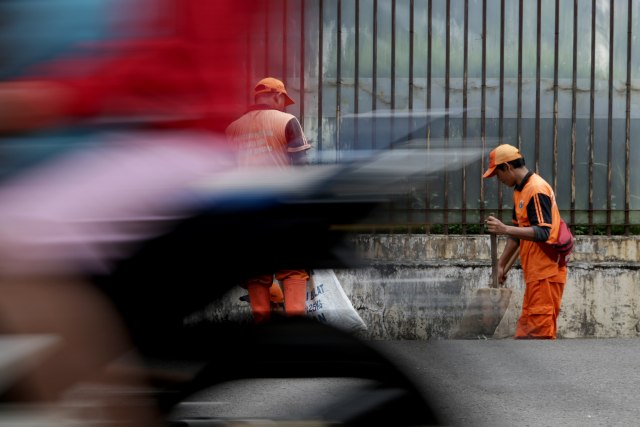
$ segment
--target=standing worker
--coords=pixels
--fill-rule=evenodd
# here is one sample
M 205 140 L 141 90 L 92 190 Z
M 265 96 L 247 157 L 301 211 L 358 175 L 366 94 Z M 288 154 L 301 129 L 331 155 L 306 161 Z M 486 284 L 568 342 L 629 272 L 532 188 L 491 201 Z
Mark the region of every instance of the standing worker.
M 514 188 L 513 226 L 506 225 L 492 215 L 487 218 L 486 224 L 490 233 L 509 237 L 498 263 L 497 275 L 501 283 L 506 280 L 505 267 L 507 262 L 519 247 L 521 263 L 526 286 L 522 306 L 522 312 L 518 321 L 514 338 L 519 339 L 556 339 L 557 321 L 567 274 L 566 265 L 561 265 L 545 253 L 544 245 L 557 242 L 561 219 L 552 188 L 543 178 L 525 167 L 525 160 L 517 148 L 503 143 L 490 152 L 489 167 L 483 175 L 483 179 L 496 175 L 499 181 L 508 186 Z
M 283 168 L 307 164 L 306 151 L 311 148 L 296 117 L 283 111 L 294 102 L 287 93 L 283 82 L 270 76 L 258 82 L 254 89 L 255 104 L 241 117 L 229 125 L 226 131 L 227 137 L 237 151 L 239 167 L 267 167 Z M 306 270 L 294 269 L 275 271 L 275 278 L 283 284 L 284 292 L 285 316 L 303 315 L 306 301 L 306 284 L 309 276 Z M 274 274 L 268 273 L 251 278 L 245 284 L 248 290 L 251 307 L 255 322 L 259 324 L 269 320 L 271 312 L 270 288 L 273 284 Z M 291 242 L 292 245 L 300 242 Z

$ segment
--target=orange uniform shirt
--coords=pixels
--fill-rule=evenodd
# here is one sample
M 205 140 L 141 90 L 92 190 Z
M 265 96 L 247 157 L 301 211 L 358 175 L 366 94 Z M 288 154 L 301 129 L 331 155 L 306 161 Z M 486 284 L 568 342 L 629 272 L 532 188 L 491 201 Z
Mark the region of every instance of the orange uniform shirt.
M 295 147 L 290 147 L 287 139 L 286 130 L 287 125 L 293 120 L 293 125 L 300 127 L 299 121 L 293 115 L 273 109 L 256 109 L 246 113 L 237 120 L 230 124 L 226 131 L 227 138 L 234 144 L 237 151 L 239 167 L 266 166 L 287 167 L 291 166 L 290 153 L 308 150 L 310 146 L 301 130 L 297 134 L 301 136 L 303 141 Z
M 537 174 L 530 172 L 514 190 L 513 198 L 514 202 L 514 210 L 513 215 L 514 223 L 521 227 L 539 226 L 550 227 L 550 232 L 546 243 L 552 243 L 556 242 L 559 230 L 561 217 L 556 202 L 554 192 L 547 182 Z M 540 245 L 545 243 L 525 240 L 520 240 L 520 256 L 525 282 L 528 283 L 548 278 L 551 281 L 565 283 L 567 271 L 566 266 L 561 267 L 543 251 Z

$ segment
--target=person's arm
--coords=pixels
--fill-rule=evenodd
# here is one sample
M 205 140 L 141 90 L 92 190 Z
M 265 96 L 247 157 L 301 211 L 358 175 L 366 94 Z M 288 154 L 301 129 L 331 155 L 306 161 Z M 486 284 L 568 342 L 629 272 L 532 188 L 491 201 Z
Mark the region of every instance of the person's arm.
M 311 147 L 307 140 L 297 119 L 293 118 L 286 124 L 285 135 L 287 142 L 287 150 L 291 160 L 291 164 L 296 166 L 307 165 L 308 163 L 306 152 Z
M 548 195 L 541 193 L 537 193 L 531 197 L 527 207 L 527 216 L 531 225 L 527 227 L 511 226 L 505 224 L 493 216 L 489 216 L 486 221 L 487 227 L 491 234 L 506 235 L 516 239 L 522 239 L 532 241 L 545 242 L 549 237 L 552 221 L 552 215 L 551 211 L 552 203 L 551 199 Z
M 485 222 L 489 233 L 499 235 L 506 235 L 517 240 L 521 239 L 528 240 L 535 240 L 535 231 L 533 227 L 523 227 L 506 225 L 502 221 L 490 215 Z
M 506 243 L 503 252 L 498 261 L 497 270 L 497 274 L 499 283 L 504 283 L 506 280 L 506 274 L 505 270 L 507 266 L 508 261 L 512 258 L 516 251 L 519 247 L 519 241 L 513 238 L 509 238 Z

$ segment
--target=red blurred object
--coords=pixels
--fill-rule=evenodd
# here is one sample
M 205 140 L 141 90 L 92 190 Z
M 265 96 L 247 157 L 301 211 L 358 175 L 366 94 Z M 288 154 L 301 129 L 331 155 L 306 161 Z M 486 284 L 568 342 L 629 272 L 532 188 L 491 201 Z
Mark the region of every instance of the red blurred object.
M 153 35 L 145 38 L 126 39 L 84 46 L 81 53 L 65 57 L 39 67 L 37 74 L 29 76 L 27 80 L 47 81 L 59 89 L 64 88 L 57 98 L 50 97 L 43 102 L 57 102 L 64 106 L 63 111 L 57 111 L 59 121 L 97 116 L 121 120 L 142 120 L 151 127 L 200 129 L 221 132 L 229 121 L 244 112 L 247 89 L 247 58 L 249 54 L 249 32 L 256 32 L 252 17 L 260 11 L 261 1 L 239 0 L 147 0 L 143 2 L 120 3 L 119 14 L 127 14 L 128 8 L 143 7 L 149 16 L 136 31 Z

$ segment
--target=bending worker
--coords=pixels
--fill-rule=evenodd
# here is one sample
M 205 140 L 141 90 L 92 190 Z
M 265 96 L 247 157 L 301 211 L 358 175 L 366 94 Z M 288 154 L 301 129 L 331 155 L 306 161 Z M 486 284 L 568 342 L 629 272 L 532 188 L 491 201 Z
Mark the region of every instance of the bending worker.
M 525 167 L 525 160 L 517 148 L 504 143 L 491 151 L 489 158 L 489 167 L 483 175 L 483 179 L 495 176 L 504 184 L 514 188 L 513 199 L 513 225 L 506 225 L 492 215 L 487 218 L 486 224 L 490 233 L 509 237 L 498 263 L 497 274 L 501 283 L 505 280 L 505 265 L 519 246 L 521 263 L 526 286 L 522 307 L 522 312 L 518 321 L 515 335 L 515 339 L 556 339 L 557 321 L 567 274 L 566 265 L 560 266 L 557 261 L 546 254 L 542 245 L 557 242 L 561 219 L 552 188 L 545 180 Z
M 258 82 L 254 89 L 255 104 L 241 117 L 229 125 L 226 131 L 227 137 L 237 150 L 239 167 L 269 167 L 284 168 L 296 165 L 307 165 L 306 151 L 311 147 L 307 141 L 299 121 L 292 115 L 284 112 L 285 108 L 294 103 L 287 93 L 282 81 L 269 77 Z M 271 311 L 270 288 L 274 282 L 274 277 L 283 284 L 285 311 L 286 316 L 303 315 L 306 301 L 306 284 L 309 276 L 306 270 L 282 270 L 253 277 L 244 284 L 248 290 L 250 302 L 255 322 L 260 323 L 269 320 Z

